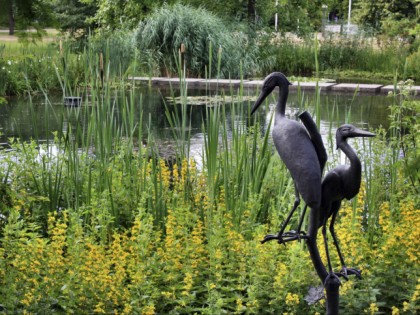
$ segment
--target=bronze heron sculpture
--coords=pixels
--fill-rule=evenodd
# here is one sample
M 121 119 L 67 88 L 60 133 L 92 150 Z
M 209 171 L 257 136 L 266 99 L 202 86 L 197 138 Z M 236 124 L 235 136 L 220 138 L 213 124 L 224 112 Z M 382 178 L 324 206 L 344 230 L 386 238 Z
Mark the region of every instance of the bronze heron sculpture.
M 277 151 L 280 157 L 290 172 L 294 182 L 295 190 L 295 200 L 292 208 L 277 234 L 268 234 L 261 243 L 276 239 L 279 243 L 283 243 L 301 238 L 300 223 L 297 231 L 291 231 L 283 235 L 283 233 L 294 212 L 299 205 L 301 196 L 305 203 L 305 210 L 307 206 L 314 209 L 318 209 L 321 204 L 321 179 L 322 173 L 327 157 L 322 140 L 312 119 L 307 112 L 302 113 L 300 117 L 305 126 L 294 120 L 288 119 L 285 114 L 286 103 L 288 97 L 290 81 L 280 72 L 274 72 L 267 76 L 264 81 L 261 93 L 250 112 L 253 114 L 263 102 L 270 93 L 277 87 L 279 87 L 279 95 L 275 111 L 275 117 L 272 137 Z
M 327 259 L 328 263 L 329 273 L 328 277 L 335 277 L 342 276 L 347 278 L 347 275 L 353 274 L 360 278 L 362 277 L 360 271 L 353 268 L 348 268 L 345 263 L 343 256 L 340 250 L 334 228 L 334 224 L 343 199 L 351 199 L 357 195 L 359 191 L 361 183 L 361 163 L 356 153 L 346 141 L 348 138 L 363 137 L 373 137 L 375 134 L 359 129 L 350 124 L 346 124 L 339 127 L 336 132 L 336 142 L 337 148 L 341 149 L 342 151 L 350 161 L 350 165 L 339 165 L 326 174 L 322 182 L 322 195 L 319 222 L 319 229 L 322 225 L 322 231 L 324 240 Z M 326 232 L 327 221 L 331 216 L 331 220 L 329 228 L 333 239 L 334 244 L 337 250 L 342 267 L 339 273 L 333 273 L 328 248 Z

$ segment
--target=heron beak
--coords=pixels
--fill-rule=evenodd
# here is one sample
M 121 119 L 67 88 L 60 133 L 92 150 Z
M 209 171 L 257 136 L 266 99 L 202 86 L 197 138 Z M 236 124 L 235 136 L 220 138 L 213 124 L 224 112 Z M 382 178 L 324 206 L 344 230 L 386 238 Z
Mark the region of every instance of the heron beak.
M 269 94 L 267 92 L 263 90 L 256 101 L 251 111 L 251 115 L 254 114 L 254 113 L 263 102 Z
M 356 128 L 355 128 L 352 133 L 351 136 L 354 137 L 372 137 L 376 136 L 376 134 L 363 130 Z

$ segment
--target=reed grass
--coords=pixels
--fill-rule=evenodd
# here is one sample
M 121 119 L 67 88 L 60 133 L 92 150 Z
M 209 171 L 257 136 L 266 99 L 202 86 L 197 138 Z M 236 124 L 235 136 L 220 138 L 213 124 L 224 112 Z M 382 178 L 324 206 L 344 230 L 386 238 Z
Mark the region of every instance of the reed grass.
M 298 41 L 286 37 L 276 38 L 268 37 L 261 39 L 262 43 L 259 53 L 259 63 L 262 73 L 267 73 L 281 69 L 286 75 L 317 76 L 323 75 L 330 78 L 340 79 L 348 77 L 350 79 L 358 80 L 371 78 L 372 81 L 391 82 L 395 72 L 398 71 L 403 79 L 410 78 L 417 80 L 418 66 L 414 65 L 415 53 L 411 53 L 409 47 L 396 43 L 382 43 L 371 38 L 359 37 L 330 37 L 319 42 L 309 38 Z M 314 55 L 317 56 L 318 61 L 314 62 Z

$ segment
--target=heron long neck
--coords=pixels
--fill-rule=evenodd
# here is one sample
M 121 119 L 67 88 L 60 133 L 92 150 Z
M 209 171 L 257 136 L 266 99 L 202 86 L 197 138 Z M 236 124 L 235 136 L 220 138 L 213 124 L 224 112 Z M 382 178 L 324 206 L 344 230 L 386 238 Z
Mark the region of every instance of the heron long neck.
M 348 143 L 343 139 L 339 139 L 338 138 L 337 145 L 344 153 L 349 160 L 350 162 L 350 166 L 349 170 L 350 176 L 360 184 L 361 174 L 361 163 L 356 153 Z
M 276 109 L 276 114 L 280 115 L 281 116 L 285 116 L 285 112 L 286 104 L 288 98 L 289 90 L 289 84 L 287 83 L 285 84 L 279 85 L 279 95 L 277 104 Z

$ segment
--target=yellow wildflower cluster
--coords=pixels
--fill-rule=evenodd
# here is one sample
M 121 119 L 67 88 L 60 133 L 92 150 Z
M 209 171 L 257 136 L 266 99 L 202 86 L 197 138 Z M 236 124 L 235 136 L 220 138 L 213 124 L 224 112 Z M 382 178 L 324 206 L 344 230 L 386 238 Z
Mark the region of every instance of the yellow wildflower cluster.
M 202 173 L 197 176 L 197 184 L 196 189 L 194 192 L 194 205 L 196 209 L 208 210 L 210 204 L 209 201 L 209 196 L 207 184 L 206 177 L 204 173 Z
M 143 308 L 141 314 L 144 315 L 154 315 L 155 313 L 155 307 L 152 303 L 151 305 L 148 305 Z
M 300 300 L 299 301 L 299 296 L 297 294 L 293 294 L 289 292 L 288 292 L 285 299 L 286 305 L 291 306 L 299 304 Z
M 391 216 L 390 207 L 389 202 L 383 202 L 380 207 L 381 209 L 379 217 L 378 222 L 381 228 L 384 233 L 388 233 L 391 227 L 392 221 L 390 220 Z
M 366 263 L 364 254 L 369 251 L 369 245 L 366 239 L 363 235 L 364 231 L 362 225 L 362 217 L 364 201 L 364 187 L 363 184 L 355 202 L 349 202 L 343 201 L 339 212 L 337 221 L 335 224 L 335 230 L 340 248 L 344 256 L 345 261 L 347 265 L 363 269 L 363 265 Z M 333 268 L 341 267 L 337 252 L 335 249 L 332 239 L 327 230 L 328 235 L 327 237 L 330 254 L 332 260 Z M 323 243 L 323 237 L 320 230 L 318 233 L 318 238 L 322 240 L 319 246 L 321 258 L 326 262 L 326 258 L 325 247 Z M 357 207 L 353 207 L 356 203 Z
M 171 177 L 171 173 L 168 166 L 162 158 L 159 162 L 160 165 L 161 177 L 162 182 L 165 188 L 168 189 L 170 184 Z
M 383 208 L 384 210 L 380 217 L 379 221 L 384 232 L 384 241 L 382 246 L 378 251 L 378 255 L 382 258 L 384 258 L 387 264 L 394 264 L 394 255 L 406 255 L 408 260 L 413 264 L 417 264 L 419 260 L 420 236 L 420 217 L 418 216 L 419 210 L 415 206 L 413 201 L 406 201 L 399 204 L 399 219 L 394 220 L 390 218 L 389 203 L 384 203 Z
M 391 311 L 392 313 L 390 314 L 395 315 L 399 315 L 400 313 L 399 309 L 397 307 L 393 306 L 392 305 Z
M 286 276 L 288 272 L 287 266 L 283 263 L 279 262 L 278 265 L 278 267 L 276 269 L 276 273 L 274 276 L 274 280 L 273 287 L 279 292 L 280 292 L 285 288 L 286 284 Z
M 368 314 L 373 315 L 377 312 L 379 311 L 379 309 L 376 303 L 371 303 L 368 309 L 367 308 L 364 312 Z
M 229 185 L 216 187 L 211 207 L 209 205 L 208 179 L 205 172 L 198 173 L 194 161 L 185 161 L 172 169 L 165 163 L 149 164 L 140 176 L 153 176 L 152 172 L 160 171 L 163 193 L 138 198 L 142 201 L 135 205 L 131 227 L 111 229 L 110 225 L 102 225 L 100 218 L 94 218 L 95 225 L 83 224 L 78 213 L 72 211 L 55 213 L 48 216 L 48 228 L 41 234 L 21 216 L 23 204 L 19 203 L 19 211 L 12 214 L 0 240 L 0 296 L 7 294 L 6 302 L 11 301 L 9 308 L 21 313 L 36 313 L 51 301 L 57 301 L 68 313 L 130 314 L 200 313 L 217 314 L 225 313 L 256 314 L 267 312 L 278 314 L 306 314 L 323 313 L 325 302 L 312 307 L 303 302 L 307 287 L 320 284 L 303 243 L 291 242 L 281 247 L 275 242 L 259 243 L 272 227 L 255 221 L 254 206 L 258 206 L 259 195 L 254 196 L 235 214 L 236 209 L 229 209 Z M 405 291 L 403 297 L 386 304 L 383 298 L 384 290 L 375 290 L 376 275 L 387 276 L 388 266 L 399 264 L 403 267 L 418 265 L 419 225 L 415 203 L 408 202 L 392 205 L 387 202 L 382 204 L 377 223 L 378 236 L 369 244 L 362 220 L 366 220 L 365 212 L 364 187 L 354 202 L 343 202 L 336 225 L 336 229 L 344 257 L 349 267 L 361 268 L 361 264 L 369 264 L 370 273 L 364 272 L 365 282 L 356 280 L 342 281 L 340 303 L 347 303 L 359 313 L 373 314 L 385 311 L 396 315 L 418 311 L 418 302 L 420 294 L 420 281 L 415 288 L 411 280 L 409 290 Z M 167 216 L 161 219 L 153 216 L 147 197 L 156 201 L 162 197 Z M 331 239 L 330 243 L 334 269 L 340 269 L 338 258 Z M 108 204 L 97 199 L 90 208 L 104 207 Z M 325 255 L 320 235 L 319 247 L 322 255 Z M 366 288 L 373 292 L 367 297 Z M 377 302 L 364 309 L 371 301 Z M 143 185 L 151 185 L 147 179 Z M 182 194 L 191 191 L 193 195 Z

